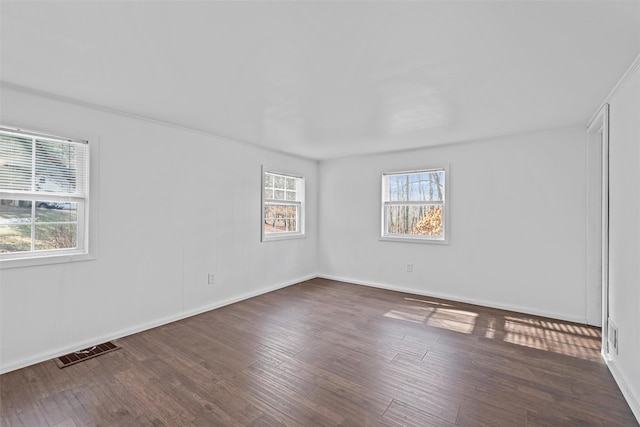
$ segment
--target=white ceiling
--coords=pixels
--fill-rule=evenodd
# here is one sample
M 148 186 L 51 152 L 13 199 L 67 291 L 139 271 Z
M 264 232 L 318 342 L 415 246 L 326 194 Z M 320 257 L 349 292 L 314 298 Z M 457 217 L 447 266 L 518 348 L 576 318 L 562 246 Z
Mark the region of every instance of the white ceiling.
M 584 125 L 640 51 L 640 1 L 383 1 L 299 1 L 117 1 L 1 1 L 1 78 L 4 82 L 83 101 L 314 159 L 412 148 L 536 130 Z

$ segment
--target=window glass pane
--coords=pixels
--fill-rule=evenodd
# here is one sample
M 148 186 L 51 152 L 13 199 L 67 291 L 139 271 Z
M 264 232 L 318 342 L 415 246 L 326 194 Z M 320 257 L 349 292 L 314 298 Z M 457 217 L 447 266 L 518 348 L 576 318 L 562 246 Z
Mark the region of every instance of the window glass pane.
M 77 221 L 77 203 L 69 202 L 36 201 L 36 222 L 72 222 Z
M 293 218 L 297 217 L 298 211 L 298 206 L 296 205 L 288 205 L 286 208 L 286 217 L 289 218 Z
M 285 187 L 285 177 L 277 175 L 275 176 L 274 177 L 274 187 L 278 189 L 284 189 Z
M 443 215 L 442 206 L 438 205 L 409 205 L 407 206 L 386 206 L 385 211 L 387 227 L 387 234 L 413 235 L 420 236 L 443 237 L 442 221 Z
M 298 231 L 297 227 L 298 209 L 298 205 L 288 205 L 286 209 L 286 227 L 287 231 L 293 232 Z
M 27 224 L 31 223 L 31 202 L 24 200 L 16 200 L 0 199 L 0 224 Z
M 36 183 L 37 189 L 44 192 L 67 193 L 72 193 L 76 191 L 77 161 L 77 154 L 79 154 L 78 145 L 54 141 L 36 140 L 36 146 L 35 165 Z
M 444 171 L 430 171 L 428 172 L 422 172 L 407 174 L 390 175 L 387 177 L 388 197 L 388 201 L 444 201 Z
M 425 200 L 444 201 L 444 196 L 445 180 L 444 171 L 438 171 L 436 172 L 431 172 L 429 175 L 429 186 L 428 190 L 429 198 Z
M 36 250 L 44 250 L 70 248 L 76 248 L 76 224 L 35 224 L 35 239 L 34 244 Z
M 278 205 L 271 205 L 265 207 L 265 215 L 264 222 L 265 232 L 271 233 L 284 231 L 283 227 L 284 223 L 283 218 L 282 207 Z
M 265 198 L 269 199 L 294 201 L 297 200 L 297 182 L 300 178 L 277 175 L 265 172 L 265 183 L 264 190 Z
M 269 218 L 273 218 L 275 215 L 275 208 L 272 206 L 268 205 L 264 207 L 264 217 L 265 219 Z
M 387 177 L 388 184 L 388 188 L 389 192 L 388 201 L 404 201 L 408 200 L 407 193 L 407 175 L 391 175 Z
M 29 251 L 31 250 L 31 225 L 4 225 L 0 223 L 0 253 L 20 252 Z
M 299 209 L 298 205 L 273 205 L 271 206 L 266 206 L 265 210 L 264 227 L 265 233 L 293 232 L 298 231 L 298 221 L 297 221 Z
M 70 248 L 76 248 L 77 216 L 77 203 L 67 202 L 37 201 L 35 212 L 35 239 L 34 246 L 35 250 Z M 27 200 L 16 200 L 0 199 L 0 252 L 14 252 L 31 251 L 31 246 L 32 202 Z
M 27 191 L 31 191 L 32 171 L 32 139 L 23 137 L 5 134 L 0 134 L 0 188 L 10 190 Z

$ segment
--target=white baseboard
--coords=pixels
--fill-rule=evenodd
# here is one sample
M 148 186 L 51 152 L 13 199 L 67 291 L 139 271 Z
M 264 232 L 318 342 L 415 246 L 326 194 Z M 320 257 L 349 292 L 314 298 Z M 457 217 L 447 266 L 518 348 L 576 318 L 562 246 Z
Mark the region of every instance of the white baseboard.
M 603 355 L 603 359 L 604 359 L 613 377 L 637 420 L 640 424 L 640 402 L 636 396 L 633 393 L 624 379 L 624 378 L 617 368 L 615 361 Z
M 522 313 L 583 324 L 587 324 L 587 319 L 564 315 L 559 313 L 549 312 L 513 305 L 502 304 L 486 300 L 466 298 L 457 295 L 434 292 L 426 292 L 414 289 L 372 282 L 361 281 L 356 279 L 324 274 L 320 274 L 316 277 L 359 285 L 407 293 L 429 297 L 445 299 L 460 302 Z
M 313 274 L 296 279 L 281 283 L 249 293 L 242 294 L 238 296 L 175 314 L 147 322 L 85 341 L 62 347 L 52 350 L 30 357 L 5 364 L 0 365 L 0 375 L 5 373 L 49 360 L 75 351 L 93 346 L 104 342 L 121 338 L 196 315 L 244 300 L 315 278 L 317 275 Z

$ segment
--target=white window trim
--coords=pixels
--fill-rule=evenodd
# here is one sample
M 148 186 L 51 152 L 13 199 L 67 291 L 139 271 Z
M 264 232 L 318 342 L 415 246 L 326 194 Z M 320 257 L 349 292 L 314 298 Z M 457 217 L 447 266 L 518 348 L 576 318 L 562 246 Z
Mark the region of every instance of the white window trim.
M 98 199 L 96 190 L 99 177 L 99 136 L 94 136 L 88 139 L 77 139 L 88 142 L 86 195 L 84 205 L 84 227 L 81 231 L 84 247 L 76 252 L 69 250 L 63 252 L 58 250 L 8 254 L 7 258 L 0 259 L 0 270 L 15 268 L 19 268 L 93 260 L 97 259 L 98 241 Z M 8 126 L 0 124 L 0 128 L 11 131 L 26 133 L 30 135 L 60 139 L 71 139 L 58 136 L 54 133 L 46 133 Z M 17 199 L 21 198 L 19 193 L 13 195 Z M 56 197 L 46 197 L 52 199 Z
M 383 241 L 409 243 L 449 245 L 450 241 L 450 188 L 449 175 L 450 165 L 447 164 L 438 166 L 414 168 L 405 170 L 400 170 L 386 171 L 381 174 L 380 185 L 380 227 L 378 240 Z M 419 236 L 409 235 L 403 236 L 386 234 L 386 222 L 385 207 L 390 204 L 396 205 L 426 204 L 424 202 L 418 201 L 412 201 L 399 203 L 393 202 L 385 202 L 385 176 L 407 174 L 422 172 L 439 171 L 444 170 L 445 179 L 444 196 L 444 201 L 431 201 L 427 204 L 439 204 L 443 206 L 443 238 L 435 238 L 427 236 Z
M 261 241 L 264 242 L 306 238 L 305 223 L 305 193 L 306 181 L 305 177 L 300 174 L 284 170 L 280 168 L 271 168 L 262 164 L 261 173 L 261 185 L 260 189 L 261 197 L 260 227 L 261 233 Z M 265 233 L 264 222 L 264 210 L 267 200 L 264 195 L 265 181 L 265 173 L 278 174 L 300 179 L 302 180 L 301 188 L 297 190 L 301 200 L 293 201 L 286 201 L 287 204 L 299 204 L 299 216 L 298 221 L 299 227 L 299 231 L 293 232 L 271 233 Z

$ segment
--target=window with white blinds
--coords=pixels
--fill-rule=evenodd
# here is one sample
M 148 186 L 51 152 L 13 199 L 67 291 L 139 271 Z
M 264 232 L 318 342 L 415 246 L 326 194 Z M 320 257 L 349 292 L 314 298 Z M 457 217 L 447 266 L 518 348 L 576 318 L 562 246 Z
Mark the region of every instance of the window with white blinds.
M 0 260 L 70 253 L 84 253 L 87 247 L 88 168 L 89 146 L 87 141 L 69 139 L 4 127 L 0 127 Z

